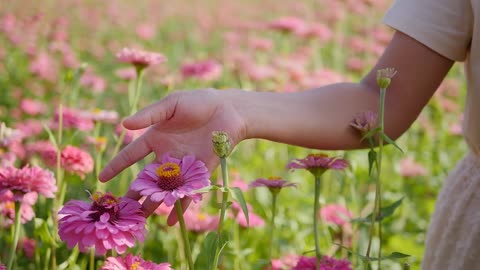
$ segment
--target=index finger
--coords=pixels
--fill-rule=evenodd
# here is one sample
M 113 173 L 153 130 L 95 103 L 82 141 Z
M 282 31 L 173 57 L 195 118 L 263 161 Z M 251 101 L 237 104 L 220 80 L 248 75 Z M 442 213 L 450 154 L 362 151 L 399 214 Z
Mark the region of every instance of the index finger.
M 153 151 L 151 149 L 148 145 L 145 138 L 145 134 L 144 134 L 129 144 L 118 153 L 112 160 L 108 162 L 106 166 L 103 168 L 98 177 L 100 181 L 105 182 L 109 181 L 111 179 L 126 168 L 138 161 L 142 159 Z

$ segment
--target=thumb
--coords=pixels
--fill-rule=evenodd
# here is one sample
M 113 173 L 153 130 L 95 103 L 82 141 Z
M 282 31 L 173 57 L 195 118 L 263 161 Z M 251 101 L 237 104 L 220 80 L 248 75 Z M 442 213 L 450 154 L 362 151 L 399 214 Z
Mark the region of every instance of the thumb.
M 148 106 L 144 108 L 138 112 L 130 116 L 123 120 L 123 126 L 128 129 L 133 130 L 142 129 L 150 126 L 156 124 L 166 121 L 170 119 L 174 116 L 175 110 L 178 103 L 178 95 L 173 94 L 166 97 L 155 103 Z

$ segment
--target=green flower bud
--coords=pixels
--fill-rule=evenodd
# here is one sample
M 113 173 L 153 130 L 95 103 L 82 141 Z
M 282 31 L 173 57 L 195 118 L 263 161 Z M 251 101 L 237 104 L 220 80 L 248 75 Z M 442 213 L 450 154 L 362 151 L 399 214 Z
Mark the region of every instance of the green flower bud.
M 377 71 L 377 83 L 380 88 L 385 89 L 389 86 L 391 82 L 391 78 L 393 78 L 396 74 L 397 73 L 395 69 L 393 68 L 384 68 L 386 69 L 381 69 Z
M 225 158 L 226 157 L 230 154 L 231 148 L 230 138 L 229 138 L 228 134 L 222 131 L 216 131 L 212 132 L 212 137 L 213 149 L 216 154 L 221 158 Z

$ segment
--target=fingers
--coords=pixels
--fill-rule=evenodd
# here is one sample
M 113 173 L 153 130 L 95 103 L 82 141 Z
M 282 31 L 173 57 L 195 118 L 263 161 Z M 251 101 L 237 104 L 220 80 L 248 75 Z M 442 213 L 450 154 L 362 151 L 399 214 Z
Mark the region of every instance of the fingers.
M 103 169 L 100 173 L 98 177 L 100 181 L 105 182 L 111 179 L 123 170 L 146 156 L 151 152 L 151 148 L 147 145 L 144 134 L 137 139 L 129 144 L 116 155 Z
M 175 209 L 173 209 L 168 217 L 167 222 L 168 225 L 171 226 L 175 225 L 177 223 L 178 219 Z M 187 197 L 182 199 L 181 198 L 181 202 L 183 213 L 184 213 L 192 201 L 193 200 Z
M 142 204 L 142 209 L 146 217 L 150 216 L 159 206 L 162 202 L 155 202 L 151 201 L 149 197 L 148 196 Z
M 125 128 L 133 130 L 145 128 L 158 123 L 168 120 L 173 117 L 178 100 L 178 95 L 170 95 L 165 98 L 157 102 L 146 107 L 135 114 L 125 119 L 123 122 Z

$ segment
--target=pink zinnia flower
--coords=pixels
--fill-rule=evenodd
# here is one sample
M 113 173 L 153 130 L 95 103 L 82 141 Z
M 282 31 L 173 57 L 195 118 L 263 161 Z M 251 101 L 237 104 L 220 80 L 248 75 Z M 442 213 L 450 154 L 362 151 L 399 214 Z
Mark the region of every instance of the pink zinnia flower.
M 324 172 L 329 169 L 341 170 L 347 168 L 348 164 L 346 160 L 334 157 L 329 157 L 324 154 L 311 154 L 306 157 L 302 159 L 296 159 L 287 165 L 287 169 L 295 170 L 296 169 L 305 169 L 309 171 L 315 175 L 320 174 Z
M 62 108 L 62 128 L 72 128 L 77 129 L 81 131 L 90 131 L 94 129 L 94 124 L 92 120 L 84 116 L 83 112 L 72 109 L 66 108 Z M 52 125 L 52 128 L 58 128 L 59 122 L 59 113 L 58 109 L 55 113 L 54 118 Z
M 59 235 L 61 239 L 67 243 L 68 248 L 72 248 L 78 244 L 80 252 L 86 252 L 88 248 L 94 247 L 97 255 L 103 255 L 109 250 L 115 249 L 118 253 L 123 254 L 126 249 L 135 245 L 135 239 L 143 242 L 146 232 L 145 226 L 146 220 L 141 209 L 141 204 L 137 201 L 127 198 L 117 198 L 108 192 L 104 194 L 97 192 L 90 197 L 92 203 L 77 200 L 69 201 L 65 205 L 58 213 L 62 216 L 59 222 Z
M 192 155 L 187 155 L 180 159 L 173 158 L 167 153 L 162 158 L 161 163 L 152 163 L 146 166 L 139 174 L 136 180 L 132 183 L 130 188 L 144 196 L 149 196 L 153 202 L 163 202 L 168 206 L 173 205 L 176 200 L 186 197 L 190 197 L 196 202 L 202 199 L 202 195 L 194 191 L 210 185 L 209 174 L 208 169 L 202 161 L 198 160 Z
M 45 104 L 41 102 L 36 100 L 26 98 L 21 100 L 20 105 L 21 110 L 25 113 L 32 116 L 44 113 L 46 110 L 47 109 Z
M 320 270 L 352 270 L 350 261 L 345 260 L 338 260 L 334 258 L 326 256 L 324 256 L 320 261 Z M 309 257 L 301 256 L 299 259 L 297 265 L 291 270 L 316 270 L 316 257 Z
M 418 163 L 411 157 L 406 157 L 400 161 L 400 175 L 404 177 L 410 177 L 425 176 L 427 173 L 427 171 L 424 166 L 423 166 Z
M 19 241 L 18 249 L 22 249 L 25 255 L 28 259 L 32 259 L 33 258 L 35 254 L 36 244 L 36 240 L 25 237 Z
M 236 219 L 235 220 L 241 227 L 246 228 L 262 227 L 265 225 L 265 221 L 259 216 L 254 213 L 253 212 L 252 208 L 248 203 L 247 206 L 249 218 L 249 222 L 247 223 L 246 217 L 244 212 L 240 205 L 236 202 L 233 202 L 232 207 L 234 213 L 232 217 Z
M 217 229 L 219 222 L 219 216 L 217 215 L 213 216 L 208 214 L 209 213 L 202 212 L 200 206 L 195 205 L 188 208 L 185 212 L 184 217 L 187 230 L 192 231 L 197 233 L 201 233 L 209 231 L 213 231 Z
M 298 184 L 294 183 L 291 183 L 285 180 L 280 177 L 271 177 L 267 178 L 261 178 L 257 179 L 250 184 L 250 187 L 265 187 L 269 188 L 270 191 L 275 192 L 279 192 L 282 188 L 287 187 L 294 187 Z
M 270 23 L 269 23 L 267 27 L 271 29 L 280 31 L 284 32 L 288 32 L 301 33 L 305 30 L 306 26 L 305 22 L 301 19 L 296 17 L 283 17 L 278 19 L 277 19 Z
M 0 216 L 5 218 L 0 222 L 0 226 L 6 228 L 10 227 L 14 224 L 15 216 L 15 200 L 16 202 L 13 192 L 9 190 L 0 194 Z M 35 214 L 32 206 L 36 203 L 38 196 L 37 192 L 30 192 L 25 194 L 21 200 L 20 211 L 21 223 L 24 224 L 28 222 L 34 218 Z
M 94 93 L 103 93 L 107 86 L 106 80 L 100 76 L 95 74 L 91 71 L 87 70 L 81 77 L 80 80 L 80 84 L 86 88 L 90 89 Z
M 58 72 L 54 60 L 48 53 L 42 52 L 36 56 L 32 61 L 29 68 L 31 73 L 43 79 L 48 81 L 53 82 L 57 79 Z
M 299 258 L 299 256 L 294 254 L 290 254 L 277 259 L 272 259 L 271 261 L 271 265 L 266 267 L 265 266 L 265 270 L 281 270 L 292 269 L 296 265 Z
M 136 32 L 137 36 L 144 40 L 151 40 L 155 37 L 156 31 L 155 27 L 153 25 L 145 23 L 141 24 L 136 27 Z
M 363 136 L 371 130 L 377 127 L 378 123 L 378 114 L 375 112 L 369 111 L 368 111 L 357 114 L 354 118 L 350 123 L 350 126 L 358 130 L 361 134 Z
M 25 193 L 36 192 L 48 198 L 53 198 L 57 188 L 55 182 L 55 178 L 52 172 L 36 166 L 30 167 L 26 166 L 20 169 L 11 166 L 3 168 L 0 168 L 0 194 L 9 191 L 14 193 L 16 201 L 20 201 Z
M 139 256 L 136 256 L 128 253 L 125 257 L 117 256 L 119 257 L 108 257 L 104 265 L 99 270 L 172 270 L 169 263 L 162 263 L 158 264 L 148 261 L 146 261 Z
M 128 63 L 132 64 L 138 68 L 144 68 L 148 66 L 163 63 L 166 61 L 166 57 L 159 53 L 149 52 L 135 49 L 127 48 L 123 48 L 116 56 L 120 62 Z
M 94 165 L 93 159 L 89 153 L 78 148 L 70 145 L 68 145 L 62 150 L 60 155 L 61 159 L 60 164 L 63 169 L 70 173 L 78 175 L 83 179 L 85 175 L 93 171 Z M 57 162 L 57 152 L 54 148 L 47 151 L 43 151 L 42 157 L 47 164 L 52 167 L 56 166 Z
M 319 214 L 326 223 L 334 224 L 339 226 L 343 226 L 349 222 L 353 215 L 352 214 L 348 209 L 340 205 L 336 204 L 330 204 L 323 207 L 322 207 Z
M 181 68 L 181 73 L 183 77 L 188 78 L 196 78 L 205 81 L 210 81 L 218 79 L 222 73 L 222 66 L 215 61 L 211 60 L 205 60 L 207 61 L 202 61 L 194 63 L 184 64 Z
M 98 108 L 88 111 L 82 112 L 82 116 L 86 117 L 85 118 L 93 120 L 94 122 L 113 123 L 117 123 L 119 118 L 118 112 L 114 111 L 104 110 Z

